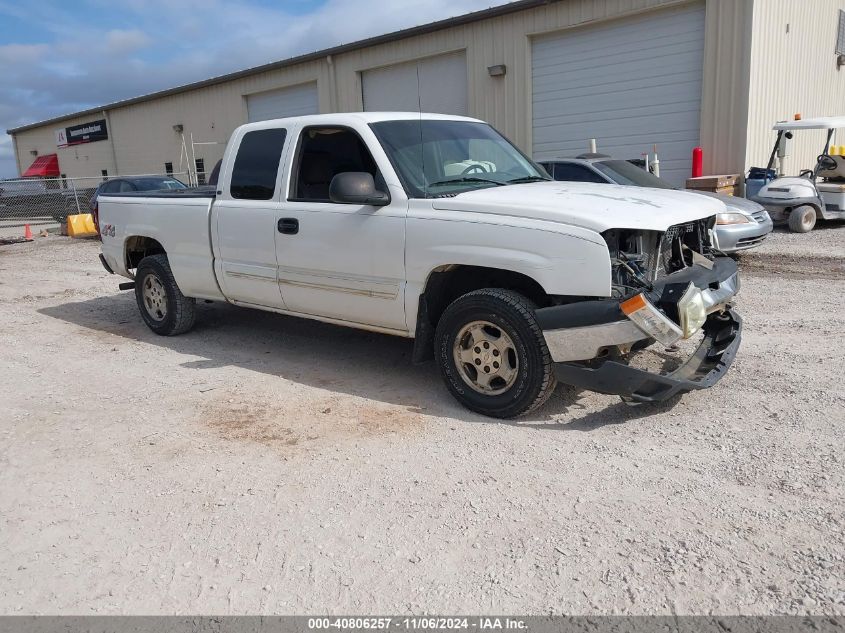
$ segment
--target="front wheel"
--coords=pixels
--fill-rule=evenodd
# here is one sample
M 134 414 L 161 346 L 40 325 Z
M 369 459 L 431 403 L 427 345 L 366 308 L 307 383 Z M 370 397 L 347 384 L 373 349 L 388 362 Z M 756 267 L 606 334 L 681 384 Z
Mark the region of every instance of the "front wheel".
M 815 226 L 817 218 L 817 214 L 815 208 L 809 205 L 803 205 L 794 208 L 790 213 L 788 219 L 788 225 L 791 231 L 799 233 L 805 233 L 811 231 Z
M 178 335 L 191 329 L 195 321 L 195 299 L 184 296 L 176 283 L 166 255 L 158 254 L 143 258 L 139 263 L 136 274 L 135 292 L 136 300 L 143 319 L 150 329 L 157 334 L 167 336 Z
M 492 288 L 473 291 L 462 296 L 449 305 L 439 320 L 435 336 L 435 354 L 446 386 L 455 398 L 470 410 L 495 418 L 511 418 L 527 413 L 543 404 L 553 392 L 556 385 L 550 354 L 534 314 L 534 307 L 528 299 L 512 291 Z

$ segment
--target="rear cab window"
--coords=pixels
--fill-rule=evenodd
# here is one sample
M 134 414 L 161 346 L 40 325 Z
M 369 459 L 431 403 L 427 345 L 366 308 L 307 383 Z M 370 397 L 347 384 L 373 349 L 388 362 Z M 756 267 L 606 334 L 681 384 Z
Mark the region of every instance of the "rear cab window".
M 271 200 L 274 195 L 282 153 L 287 132 L 285 128 L 273 128 L 246 132 L 241 140 L 235 160 L 230 181 L 230 193 L 232 198 L 248 200 Z

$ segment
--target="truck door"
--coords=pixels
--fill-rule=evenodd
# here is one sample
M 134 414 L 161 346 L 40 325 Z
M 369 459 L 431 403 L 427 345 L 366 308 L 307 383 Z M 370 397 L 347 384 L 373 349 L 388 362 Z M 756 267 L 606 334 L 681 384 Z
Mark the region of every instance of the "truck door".
M 394 196 L 389 205 L 379 207 L 367 205 L 333 203 L 329 198 L 329 186 L 334 175 L 344 172 L 368 172 L 373 175 L 377 189 L 387 191 L 380 169 L 364 141 L 356 131 L 342 126 L 306 126 L 299 134 L 294 152 L 286 199 L 282 202 L 276 232 L 278 275 L 282 296 L 288 310 L 303 314 L 326 317 L 384 328 L 406 331 L 404 304 L 404 240 L 407 200 Z
M 235 302 L 284 309 L 284 304 L 278 284 L 275 237 L 277 220 L 280 210 L 280 172 L 285 147 L 286 129 L 275 127 L 248 131 L 243 134 L 235 156 L 228 168 L 229 177 L 225 178 L 218 196 L 213 205 L 212 234 L 216 235 L 215 252 L 215 272 L 226 297 Z

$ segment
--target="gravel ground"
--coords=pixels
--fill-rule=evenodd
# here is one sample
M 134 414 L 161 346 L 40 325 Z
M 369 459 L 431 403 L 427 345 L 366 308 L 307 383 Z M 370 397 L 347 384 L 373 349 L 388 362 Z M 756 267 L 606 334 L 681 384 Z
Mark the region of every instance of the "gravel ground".
M 0 411 L 0 613 L 54 614 L 293 613 L 449 613 L 700 614 L 845 613 L 845 466 L 843 459 L 845 320 L 845 226 L 799 235 L 776 232 L 762 248 L 741 258 L 744 275 L 738 306 L 746 321 L 743 345 L 734 367 L 716 387 L 661 406 L 628 407 L 615 398 L 561 387 L 543 410 L 511 424 L 470 414 L 451 400 L 432 365 L 411 366 L 409 341 L 217 304 L 202 304 L 197 329 L 182 337 L 158 338 L 141 323 L 131 293 L 121 293 L 97 262 L 98 242 L 53 237 L 0 247 Z
M 24 225 L 21 220 L 4 220 L 0 219 L 0 246 L 4 240 L 19 238 L 24 237 L 25 231 Z M 58 232 L 59 224 L 48 220 L 36 220 L 29 222 L 33 234 L 38 234 L 44 230 L 51 232 Z

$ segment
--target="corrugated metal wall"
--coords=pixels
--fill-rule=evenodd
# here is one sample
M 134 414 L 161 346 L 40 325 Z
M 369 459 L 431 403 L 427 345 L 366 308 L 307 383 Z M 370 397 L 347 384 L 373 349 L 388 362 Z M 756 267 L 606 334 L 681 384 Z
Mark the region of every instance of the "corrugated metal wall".
M 754 7 L 754 32 L 751 58 L 746 166 L 766 164 L 775 138 L 771 128 L 776 121 L 789 119 L 799 112 L 806 118 L 829 115 L 845 115 L 845 69 L 837 70 L 835 53 L 839 10 L 845 8 L 845 0 L 756 0 Z M 786 171 L 794 175 L 801 169 L 814 167 L 816 157 L 822 150 L 825 134 L 819 131 L 798 132 L 793 142 L 792 155 L 787 160 Z M 839 133 L 839 144 L 845 144 L 845 131 Z
M 689 0 L 563 0 L 549 5 L 349 52 L 329 58 L 304 63 L 111 110 L 109 131 L 118 163 L 111 159 L 111 142 L 100 142 L 58 152 L 62 168 L 69 176 L 97 174 L 102 167 L 121 174 L 163 171 L 165 162 L 172 162 L 178 171 L 181 140 L 172 125 L 183 124 L 185 137 L 205 142 L 214 141 L 222 144 L 202 146 L 198 154 L 209 169 L 222 155 L 224 144 L 236 126 L 247 121 L 246 95 L 267 90 L 317 81 L 320 112 L 362 110 L 361 71 L 452 51 L 466 51 L 469 113 L 492 123 L 530 154 L 531 150 L 531 37 L 668 6 L 686 4 Z M 707 23 L 705 41 L 705 73 L 702 104 L 702 144 L 709 153 L 709 165 L 727 164 L 744 151 L 744 136 L 739 139 L 722 124 L 725 119 L 740 120 L 744 112 L 726 105 L 725 97 L 742 100 L 745 83 L 733 65 L 742 57 L 724 54 L 723 41 L 731 41 L 742 47 L 742 33 L 750 28 L 734 8 L 738 5 L 749 6 L 752 0 L 707 0 Z M 54 129 L 98 117 L 88 117 L 19 133 L 17 140 L 22 168 L 27 168 L 30 148 L 42 154 L 55 152 Z M 508 72 L 502 77 L 489 77 L 487 66 L 505 64 Z M 720 62 L 708 69 L 708 59 Z
M 741 173 L 744 169 L 748 115 L 748 87 L 752 41 L 752 22 L 753 0 L 707 0 L 705 22 L 705 44 L 702 87 L 701 144 L 704 151 L 704 174 Z

